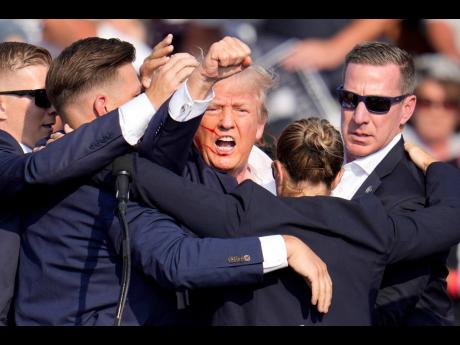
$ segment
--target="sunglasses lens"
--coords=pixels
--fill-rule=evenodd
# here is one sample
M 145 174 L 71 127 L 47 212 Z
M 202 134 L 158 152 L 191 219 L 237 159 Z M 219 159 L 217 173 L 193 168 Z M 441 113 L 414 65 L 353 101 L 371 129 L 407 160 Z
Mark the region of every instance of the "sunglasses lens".
M 351 92 L 344 90 L 340 90 L 339 95 L 339 101 L 341 105 L 342 109 L 343 108 L 352 110 L 356 108 L 358 102 L 358 98 L 356 95 Z
M 35 92 L 35 103 L 38 107 L 45 108 L 45 109 L 50 107 L 51 105 L 51 104 L 47 97 L 46 92 L 45 90 L 40 90 Z
M 370 112 L 379 113 L 386 113 L 390 110 L 391 106 L 391 100 L 387 98 L 383 97 L 373 96 L 367 96 L 365 102 L 367 108 Z

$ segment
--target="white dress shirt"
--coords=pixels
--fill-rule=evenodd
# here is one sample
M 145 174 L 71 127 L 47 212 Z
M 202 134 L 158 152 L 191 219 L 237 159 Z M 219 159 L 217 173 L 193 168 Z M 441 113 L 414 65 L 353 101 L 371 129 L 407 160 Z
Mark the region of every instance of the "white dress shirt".
M 399 133 L 383 148 L 367 156 L 356 159 L 351 162 L 344 165 L 344 173 L 341 180 L 337 186 L 332 192 L 332 196 L 343 198 L 349 200 L 351 200 L 354 195 L 377 166 L 397 143 L 401 139 L 402 135 Z
M 255 182 L 269 191 L 274 195 L 276 195 L 276 186 L 272 171 L 272 159 L 264 152 L 261 149 L 254 145 L 250 153 L 248 160 L 248 167 L 253 177 Z

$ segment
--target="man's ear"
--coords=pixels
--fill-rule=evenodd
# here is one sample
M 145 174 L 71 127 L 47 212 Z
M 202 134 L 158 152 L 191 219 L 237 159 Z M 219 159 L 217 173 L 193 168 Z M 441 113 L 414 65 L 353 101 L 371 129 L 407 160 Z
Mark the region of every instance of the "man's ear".
M 405 125 L 409 120 L 412 116 L 415 110 L 416 102 L 416 96 L 414 95 L 410 95 L 404 100 L 402 113 L 400 121 L 400 125 L 401 127 Z
M 107 96 L 103 94 L 99 94 L 100 95 L 97 95 L 95 101 L 94 99 L 93 108 L 94 112 L 98 117 L 104 115 L 108 112 L 107 108 L 108 98 Z
M 4 97 L 2 96 L 0 96 L 0 120 L 4 121 L 7 120 L 8 116 L 7 115 L 6 102 Z
M 340 182 L 344 173 L 344 168 L 342 167 L 333 181 L 331 185 L 331 189 L 335 189 Z

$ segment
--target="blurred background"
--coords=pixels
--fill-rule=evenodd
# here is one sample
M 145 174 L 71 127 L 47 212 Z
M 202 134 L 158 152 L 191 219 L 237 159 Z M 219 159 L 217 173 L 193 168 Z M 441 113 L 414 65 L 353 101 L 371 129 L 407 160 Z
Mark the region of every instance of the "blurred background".
M 344 56 L 359 42 L 376 40 L 391 42 L 408 51 L 414 56 L 418 73 L 417 104 L 415 114 L 404 130 L 405 138 L 425 148 L 438 158 L 460 167 L 460 19 L 230 19 L 0 19 L 0 41 L 22 41 L 46 47 L 54 57 L 64 48 L 78 39 L 93 36 L 106 38 L 115 37 L 132 43 L 136 49 L 135 66 L 137 70 L 153 48 L 168 32 L 174 35 L 173 43 L 175 52 L 185 51 L 199 57 L 202 49 L 206 51 L 210 44 L 227 35 L 238 37 L 251 47 L 255 63 L 267 68 L 276 75 L 277 81 L 267 100 L 269 120 L 261 147 L 271 156 L 278 135 L 289 122 L 304 117 L 316 116 L 328 119 L 335 127 L 340 127 L 340 109 L 335 96 L 335 90 L 341 83 Z M 449 260 L 448 290 L 455 304 L 457 325 L 460 325 L 460 287 L 459 268 L 460 246 L 452 248 Z

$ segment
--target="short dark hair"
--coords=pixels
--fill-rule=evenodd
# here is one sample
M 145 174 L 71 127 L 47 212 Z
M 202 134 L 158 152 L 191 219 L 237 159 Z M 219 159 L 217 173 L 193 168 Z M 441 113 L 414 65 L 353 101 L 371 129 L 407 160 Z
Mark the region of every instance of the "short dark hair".
M 383 66 L 389 64 L 399 65 L 401 77 L 400 84 L 402 94 L 411 94 L 415 91 L 416 79 L 414 61 L 411 55 L 406 51 L 394 45 L 383 42 L 368 42 L 366 43 L 358 44 L 348 53 L 345 59 L 344 75 L 347 68 L 350 63 L 361 64 L 366 64 L 378 66 Z
M 51 64 L 52 58 L 49 52 L 44 48 L 27 43 L 21 42 L 2 42 L 0 45 L 0 73 L 7 72 L 12 72 L 29 66 L 40 65 L 48 66 Z
M 110 81 L 116 77 L 118 68 L 123 65 L 134 61 L 135 57 L 135 49 L 132 44 L 114 38 L 106 39 L 95 37 L 90 37 L 75 42 L 63 50 L 60 54 L 51 64 L 46 80 L 46 87 L 48 96 L 58 113 L 62 113 L 64 106 L 68 103 L 72 102 L 78 96 L 97 85 L 100 85 Z

